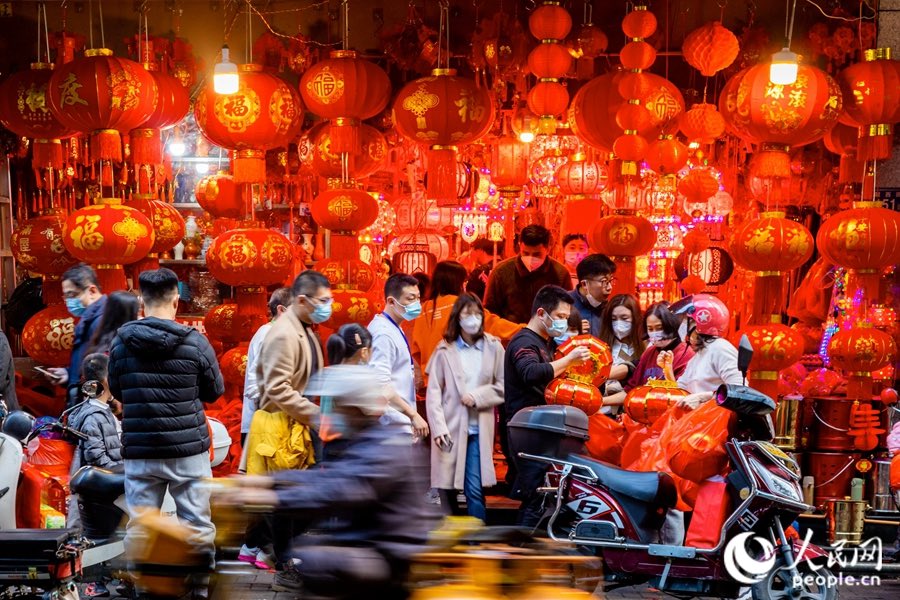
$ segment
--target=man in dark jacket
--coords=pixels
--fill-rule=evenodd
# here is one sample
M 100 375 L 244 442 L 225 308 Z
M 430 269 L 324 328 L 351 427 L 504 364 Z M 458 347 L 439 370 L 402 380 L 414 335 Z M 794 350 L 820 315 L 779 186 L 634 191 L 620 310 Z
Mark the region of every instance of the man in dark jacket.
M 211 442 L 203 405 L 217 400 L 224 392 L 223 381 L 214 352 L 206 338 L 196 330 L 175 322 L 178 303 L 178 279 L 173 271 L 162 268 L 141 273 L 139 279 L 145 318 L 122 325 L 110 348 L 109 378 L 110 392 L 123 403 L 123 455 L 125 459 L 125 482 L 126 500 L 131 518 L 126 535 L 126 549 L 133 546 L 136 537 L 133 525 L 142 512 L 159 510 L 167 488 L 174 499 L 178 518 L 195 532 L 192 539 L 200 550 L 214 554 L 215 527 L 210 518 L 209 492 L 200 480 L 211 477 L 209 450 Z
M 616 264 L 605 254 L 591 254 L 584 258 L 576 267 L 576 272 L 578 279 L 578 286 L 570 292 L 575 308 L 581 315 L 583 332 L 598 338 L 602 337 L 600 331 L 602 314 L 615 283 Z

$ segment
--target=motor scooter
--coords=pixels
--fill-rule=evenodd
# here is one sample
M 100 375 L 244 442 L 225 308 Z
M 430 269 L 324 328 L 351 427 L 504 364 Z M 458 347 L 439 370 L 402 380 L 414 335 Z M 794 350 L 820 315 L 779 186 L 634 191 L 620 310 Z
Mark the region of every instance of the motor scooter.
M 663 592 L 685 597 L 708 596 L 735 598 L 752 582 L 752 596 L 759 600 L 785 599 L 826 600 L 836 599 L 836 590 L 826 565 L 828 555 L 820 547 L 786 536 L 784 522 L 791 523 L 797 515 L 813 509 L 803 502 L 799 468 L 795 460 L 768 441 L 772 439 L 770 415 L 776 405 L 770 398 L 743 386 L 720 386 L 713 401 L 739 414 L 726 446 L 730 467 L 725 482 L 735 508 L 723 524 L 720 537 L 712 549 L 656 543 L 668 513 L 677 503 L 676 483 L 667 472 L 632 472 L 581 455 L 588 428 L 588 418 L 582 411 L 570 406 L 544 406 L 520 410 L 510 423 L 510 443 L 519 458 L 547 464 L 546 485 L 542 488 L 549 517 L 546 530 L 552 539 L 575 544 L 603 559 L 606 589 L 647 583 Z M 744 545 L 751 536 L 758 546 L 755 552 Z M 741 361 L 745 370 L 750 361 L 745 355 Z

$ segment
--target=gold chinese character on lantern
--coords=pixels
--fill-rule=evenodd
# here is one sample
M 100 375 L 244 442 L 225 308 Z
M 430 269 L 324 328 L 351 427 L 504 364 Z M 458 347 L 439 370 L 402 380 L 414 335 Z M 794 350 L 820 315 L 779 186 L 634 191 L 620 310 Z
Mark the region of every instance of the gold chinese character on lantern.
M 342 75 L 333 73 L 329 66 L 325 66 L 318 72 L 314 78 L 307 82 L 307 90 L 324 104 L 329 104 L 335 102 L 341 98 L 343 94 L 345 85 Z
M 100 216 L 84 215 L 78 215 L 75 220 L 75 226 L 69 234 L 74 246 L 79 249 L 84 250 L 96 250 L 102 247 L 104 243 L 104 236 L 98 229 L 101 218 Z
M 334 197 L 328 204 L 328 211 L 340 220 L 346 220 L 358 210 L 358 207 L 351 197 L 343 195 Z
M 74 73 L 70 73 L 60 85 L 61 93 L 61 101 L 64 106 L 71 106 L 76 104 L 87 105 L 87 101 L 81 98 L 77 90 L 84 86 L 77 82 L 76 76 Z

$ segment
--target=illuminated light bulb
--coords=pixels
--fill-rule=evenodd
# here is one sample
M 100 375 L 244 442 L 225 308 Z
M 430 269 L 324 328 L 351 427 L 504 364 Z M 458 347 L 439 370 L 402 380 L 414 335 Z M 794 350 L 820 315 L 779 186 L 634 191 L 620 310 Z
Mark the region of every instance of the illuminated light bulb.
M 779 85 L 792 85 L 797 81 L 799 65 L 798 59 L 798 55 L 787 48 L 783 48 L 782 50 L 773 54 L 770 66 L 769 75 L 769 79 L 772 84 Z
M 519 132 L 518 137 L 519 141 L 526 143 L 531 143 L 535 138 L 535 134 L 530 131 L 524 131 L 520 133 Z
M 213 78 L 214 90 L 217 94 L 224 95 L 235 94 L 239 89 L 239 78 L 237 65 L 230 61 L 228 45 L 224 45 L 221 51 L 222 57 L 220 62 L 215 65 Z
M 183 141 L 177 140 L 172 140 L 168 145 L 168 151 L 171 156 L 180 157 L 184 155 L 186 151 L 186 146 Z
M 202 175 L 209 173 L 210 169 L 209 163 L 204 162 L 196 163 L 195 168 L 196 173 Z

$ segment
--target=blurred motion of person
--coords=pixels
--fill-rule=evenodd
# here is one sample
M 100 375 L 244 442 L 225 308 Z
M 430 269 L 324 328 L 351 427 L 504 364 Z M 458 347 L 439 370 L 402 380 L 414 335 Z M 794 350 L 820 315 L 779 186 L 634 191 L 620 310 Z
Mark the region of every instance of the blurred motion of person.
M 473 242 L 467 254 L 466 260 L 459 259 L 469 274 L 465 284 L 465 291 L 479 297 L 483 301 L 489 277 L 496 261 L 502 260 L 501 252 L 503 241 L 493 242 L 487 239 L 479 238 Z
M 589 246 L 585 234 L 581 233 L 571 233 L 564 236 L 562 241 L 563 259 L 563 263 L 568 270 L 572 281 L 573 290 L 579 284 L 579 278 L 577 274 L 577 266 L 589 253 Z
M 343 364 L 328 367 L 311 378 L 309 393 L 332 399 L 323 412 L 346 442 L 341 452 L 323 468 L 300 471 L 281 471 L 266 477 L 245 477 L 236 481 L 241 487 L 222 491 L 222 503 L 240 506 L 269 506 L 278 512 L 291 512 L 327 526 L 321 535 L 299 538 L 292 554 L 298 560 L 290 567 L 297 576 L 293 581 L 276 576 L 275 590 L 336 598 L 361 597 L 384 599 L 407 598 L 405 584 L 412 556 L 422 550 L 436 517 L 425 502 L 427 470 L 420 452 L 404 440 L 402 423 L 392 421 L 382 425 L 379 421 L 389 407 L 379 376 L 366 366 Z

